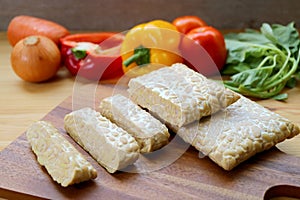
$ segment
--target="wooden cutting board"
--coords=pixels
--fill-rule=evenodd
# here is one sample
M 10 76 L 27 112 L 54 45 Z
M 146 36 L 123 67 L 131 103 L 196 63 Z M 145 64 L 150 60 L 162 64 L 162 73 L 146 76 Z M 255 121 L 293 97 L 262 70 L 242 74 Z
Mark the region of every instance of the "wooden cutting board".
M 198 159 L 198 153 L 193 147 L 189 147 L 187 151 L 174 162 L 167 167 L 148 173 L 140 173 L 118 172 L 114 174 L 110 174 L 95 161 L 70 138 L 63 129 L 63 117 L 74 109 L 86 106 L 97 108 L 101 98 L 117 93 L 123 93 L 126 88 L 115 88 L 111 85 L 100 85 L 96 87 L 87 84 L 83 87 L 77 87 L 72 96 L 68 98 L 46 115 L 43 119 L 52 122 L 61 132 L 92 164 L 98 172 L 98 177 L 94 180 L 63 188 L 52 180 L 43 167 L 38 164 L 24 133 L 0 153 L 0 197 L 15 199 L 37 199 L 41 198 L 54 199 L 239 199 L 268 199 L 274 196 L 288 196 L 300 198 L 300 157 L 285 154 L 275 147 L 251 158 L 231 171 L 225 171 L 208 158 Z M 271 100 L 261 101 L 259 103 L 299 124 L 300 107 L 297 99 L 300 92 L 299 87 L 290 90 L 288 102 L 280 102 Z

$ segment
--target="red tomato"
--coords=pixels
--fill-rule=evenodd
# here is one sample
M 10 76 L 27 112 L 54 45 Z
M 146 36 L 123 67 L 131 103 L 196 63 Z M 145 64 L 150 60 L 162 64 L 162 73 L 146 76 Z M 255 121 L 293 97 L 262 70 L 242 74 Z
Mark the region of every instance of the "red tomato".
M 186 34 L 193 29 L 196 28 L 204 26 L 207 26 L 206 22 L 200 18 L 196 16 L 183 16 L 175 19 L 172 23 L 176 26 L 178 31 L 184 34 Z
M 224 38 L 221 32 L 215 28 L 207 25 L 205 21 L 200 18 L 196 16 L 183 16 L 175 19 L 173 22 L 179 32 L 183 33 L 180 48 L 181 52 L 186 64 L 190 67 L 205 75 L 211 75 L 215 74 L 221 70 L 225 64 L 227 56 L 227 51 Z
M 224 38 L 221 32 L 218 30 L 210 26 L 205 26 L 203 27 L 199 27 L 192 30 L 186 34 L 186 38 L 187 37 L 191 39 L 196 43 L 200 45 L 206 50 L 213 60 L 217 66 L 219 70 L 221 70 L 225 64 L 227 55 L 227 51 Z M 184 51 L 189 51 L 190 46 L 184 46 L 187 45 L 183 43 L 182 45 L 184 45 L 182 47 Z

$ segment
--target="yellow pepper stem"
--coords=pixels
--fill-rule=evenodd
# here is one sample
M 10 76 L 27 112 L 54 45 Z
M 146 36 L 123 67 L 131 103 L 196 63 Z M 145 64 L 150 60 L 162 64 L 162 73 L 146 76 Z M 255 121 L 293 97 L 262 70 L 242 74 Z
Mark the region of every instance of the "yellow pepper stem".
M 150 49 L 148 48 L 146 48 L 141 45 L 141 46 L 138 47 L 134 49 L 134 54 L 127 59 L 123 62 L 123 65 L 127 67 L 131 64 L 135 62 L 138 65 L 142 65 L 150 63 Z

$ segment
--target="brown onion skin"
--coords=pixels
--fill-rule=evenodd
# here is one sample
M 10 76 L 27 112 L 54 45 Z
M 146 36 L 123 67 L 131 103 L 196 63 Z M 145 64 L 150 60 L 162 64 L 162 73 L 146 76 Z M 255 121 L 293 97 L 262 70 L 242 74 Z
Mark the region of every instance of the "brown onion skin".
M 29 82 L 36 82 L 34 83 L 46 81 L 50 79 L 55 76 L 60 67 L 61 61 L 61 55 L 59 50 L 56 44 L 50 39 L 46 37 L 38 35 L 30 36 L 23 39 L 18 42 L 14 47 L 11 53 L 11 65 L 15 73 L 22 79 Z

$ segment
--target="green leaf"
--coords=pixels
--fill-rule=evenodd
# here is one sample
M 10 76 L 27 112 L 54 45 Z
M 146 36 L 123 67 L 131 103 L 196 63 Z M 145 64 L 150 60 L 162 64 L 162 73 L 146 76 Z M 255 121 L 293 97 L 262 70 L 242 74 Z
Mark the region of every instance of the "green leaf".
M 271 25 L 274 33 L 274 37 L 276 37 L 278 42 L 281 46 L 284 46 L 291 49 L 292 53 L 298 52 L 297 51 L 297 50 L 299 47 L 300 40 L 299 39 L 299 34 L 297 30 L 294 26 L 294 22 L 292 22 L 285 26 L 278 24 Z
M 277 39 L 274 35 L 272 27 L 268 24 L 267 23 L 263 23 L 260 30 L 261 30 L 261 33 L 268 39 L 273 43 L 276 44 L 278 43 Z
M 272 69 L 270 68 L 265 68 L 261 69 L 253 69 L 244 71 L 234 75 L 231 77 L 233 82 L 235 82 L 246 87 L 263 87 L 265 82 L 269 76 L 272 72 Z
M 297 82 L 296 78 L 293 77 L 289 79 L 286 84 L 286 87 L 291 88 L 297 87 L 296 86 Z
M 279 94 L 277 95 L 272 97 L 272 99 L 278 100 L 279 101 L 283 101 L 287 99 L 288 98 L 288 94 L 286 93 L 281 93 L 283 94 Z
M 248 96 L 263 98 L 270 98 L 279 94 L 284 87 L 293 87 L 296 85 L 296 81 L 300 79 L 300 68 L 299 64 L 300 56 L 300 43 L 299 34 L 292 21 L 291 23 L 286 26 L 278 24 L 273 24 L 271 25 L 266 23 L 262 24 L 260 31 L 248 29 L 241 33 L 232 33 L 225 35 L 225 42 L 228 52 L 226 64 L 221 74 L 231 75 L 231 80 L 223 83 L 229 88 Z M 275 98 L 282 99 L 287 98 L 287 95 L 282 95 Z
M 237 72 L 241 72 L 249 70 L 253 67 L 247 63 L 239 63 L 238 65 L 234 66 L 234 68 Z
M 225 34 L 225 39 L 230 40 L 230 39 L 232 40 L 248 43 L 254 44 L 253 43 L 257 44 L 261 44 L 264 45 L 270 43 L 270 41 L 263 35 L 257 31 L 256 30 L 248 29 L 247 28 L 246 32 L 238 33 L 233 33 L 235 34 L 230 33 L 226 35 Z
M 251 65 L 250 67 L 247 63 L 240 63 L 236 64 L 230 64 L 226 65 L 222 71 L 220 72 L 224 75 L 231 75 L 241 72 L 251 69 Z
M 247 58 L 252 57 L 256 58 L 263 57 L 270 48 L 269 46 L 264 46 L 257 44 L 232 40 L 225 40 L 226 46 L 228 50 L 228 54 L 226 62 L 227 64 L 230 63 L 237 63 L 246 61 Z
M 234 68 L 237 66 L 233 65 L 227 65 L 222 69 L 221 73 L 224 75 L 232 75 L 236 73 L 238 73 L 238 71 Z

